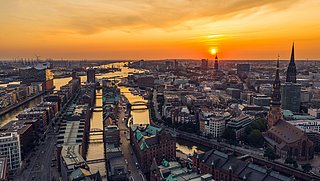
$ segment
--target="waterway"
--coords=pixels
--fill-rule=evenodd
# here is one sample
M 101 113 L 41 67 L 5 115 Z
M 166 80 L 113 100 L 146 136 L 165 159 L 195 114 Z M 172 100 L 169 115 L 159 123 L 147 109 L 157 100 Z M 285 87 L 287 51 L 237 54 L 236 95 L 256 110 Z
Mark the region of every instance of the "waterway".
M 135 72 L 141 72 L 138 70 L 124 67 L 124 63 L 116 63 L 112 64 L 109 64 L 103 67 L 112 66 L 121 68 L 121 71 L 106 73 L 101 75 L 97 75 L 95 79 L 101 79 L 106 78 L 118 80 L 125 78 L 129 75 Z M 16 116 L 26 108 L 35 106 L 41 102 L 43 98 L 42 96 L 39 97 L 20 107 L 0 117 L 0 127 L 12 120 L 16 119 Z M 88 147 L 87 156 L 87 160 L 95 159 L 104 158 L 104 148 L 103 143 L 90 143 Z M 195 151 L 200 150 L 204 151 L 204 148 L 199 147 L 188 141 L 177 140 L 176 148 L 185 154 L 193 154 Z M 149 110 L 147 109 L 145 110 L 135 110 L 131 111 L 132 116 L 134 124 L 149 124 Z M 129 90 L 129 88 L 124 86 L 120 86 L 120 91 L 128 100 L 131 103 L 139 101 L 140 102 L 148 102 L 141 96 L 132 94 Z M 102 129 L 102 112 L 93 112 L 91 119 L 91 129 L 96 128 Z M 98 170 L 102 176 L 106 175 L 105 170 L 105 163 L 97 163 L 95 164 L 89 164 L 90 169 L 94 172 Z M 69 77 L 67 78 L 62 78 L 54 79 L 55 90 L 59 90 L 61 86 L 65 85 L 72 79 Z M 102 106 L 102 102 L 101 95 L 103 91 L 97 90 L 96 102 L 96 106 Z M 82 82 L 86 82 L 86 76 L 80 76 Z M 95 135 L 94 138 L 98 137 L 100 136 Z

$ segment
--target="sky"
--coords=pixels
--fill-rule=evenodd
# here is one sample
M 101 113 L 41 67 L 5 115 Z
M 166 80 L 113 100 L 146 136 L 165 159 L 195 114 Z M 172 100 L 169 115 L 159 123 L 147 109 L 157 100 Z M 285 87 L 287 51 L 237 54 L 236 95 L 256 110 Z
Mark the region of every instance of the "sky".
M 189 59 L 215 58 L 210 52 L 211 48 L 217 50 L 219 58 L 226 60 L 239 59 L 243 60 L 252 59 L 276 59 L 279 53 L 281 59 L 290 59 L 291 43 L 295 43 L 296 59 L 320 59 L 320 0 L 1 0 L 0 13 L 0 59 L 35 58 L 37 54 L 42 59 L 50 58 L 55 59 Z

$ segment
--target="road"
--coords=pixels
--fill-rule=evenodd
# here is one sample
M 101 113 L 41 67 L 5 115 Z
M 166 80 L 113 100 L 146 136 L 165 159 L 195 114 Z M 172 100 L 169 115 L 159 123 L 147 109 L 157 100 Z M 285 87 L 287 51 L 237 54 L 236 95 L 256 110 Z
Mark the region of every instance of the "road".
M 152 99 L 153 102 L 155 113 L 156 118 L 159 120 L 161 120 L 161 116 L 159 112 L 157 98 L 157 93 L 156 89 L 154 89 L 153 94 L 153 101 Z
M 137 161 L 137 160 L 134 154 L 132 155 L 131 156 L 131 152 L 133 153 L 132 149 L 130 145 L 130 140 L 127 139 L 128 136 L 129 138 L 129 130 L 126 124 L 126 121 L 123 121 L 123 120 L 125 116 L 125 108 L 122 108 L 120 112 L 119 117 L 118 126 L 120 130 L 121 146 L 124 156 L 128 163 L 128 170 L 130 170 L 129 179 L 135 181 L 145 181 L 146 179 L 142 173 L 140 169 L 138 169 L 136 165 Z
M 56 141 L 56 137 L 53 132 L 49 132 L 44 142 L 37 148 L 38 150 L 36 151 L 34 156 L 30 158 L 30 165 L 25 168 L 19 176 L 15 177 L 14 180 L 23 181 L 29 181 L 34 180 L 38 181 L 45 180 L 50 180 L 53 178 L 58 181 L 59 176 L 57 168 L 57 164 L 55 160 L 55 166 L 51 167 L 52 158 L 54 157 L 55 145 Z

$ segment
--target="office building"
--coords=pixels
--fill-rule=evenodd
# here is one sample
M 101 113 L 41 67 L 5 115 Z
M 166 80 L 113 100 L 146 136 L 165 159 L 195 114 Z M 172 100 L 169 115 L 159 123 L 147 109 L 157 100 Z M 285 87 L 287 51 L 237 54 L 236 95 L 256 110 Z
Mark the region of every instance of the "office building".
M 14 120 L 1 127 L 0 130 L 2 132 L 17 132 L 19 136 L 20 140 L 21 152 L 21 156 L 23 160 L 29 152 L 33 149 L 34 145 L 34 140 L 36 140 L 34 133 L 33 128 L 31 124 L 26 124 L 25 121 L 21 120 Z
M 95 81 L 95 69 L 94 68 L 91 68 L 87 69 L 87 83 L 93 83 L 94 85 Z
M 294 83 L 290 82 L 286 82 L 281 85 L 281 101 L 282 109 L 287 110 L 289 110 L 295 113 L 299 113 L 300 112 L 301 98 L 301 84 Z
M 0 157 L 0 181 L 8 181 L 8 176 L 9 174 L 7 157 L 3 156 L 5 157 Z
M 0 155 L 5 156 L 7 157 L 8 161 L 8 167 L 9 173 L 14 173 L 21 165 L 22 164 L 21 153 L 20 138 L 17 132 L 7 132 L 3 133 L 0 133 Z
M 252 120 L 252 118 L 250 116 L 243 114 L 240 115 L 232 118 L 227 122 L 226 127 L 231 129 L 235 132 L 237 141 L 240 138 L 245 135 L 245 131 L 247 127 L 251 124 Z
M 222 136 L 224 132 L 226 125 L 226 123 L 231 117 L 232 116 L 228 113 L 222 110 L 217 110 L 201 109 L 199 121 L 200 121 L 200 130 L 201 134 L 205 136 L 209 136 L 214 138 L 218 138 Z

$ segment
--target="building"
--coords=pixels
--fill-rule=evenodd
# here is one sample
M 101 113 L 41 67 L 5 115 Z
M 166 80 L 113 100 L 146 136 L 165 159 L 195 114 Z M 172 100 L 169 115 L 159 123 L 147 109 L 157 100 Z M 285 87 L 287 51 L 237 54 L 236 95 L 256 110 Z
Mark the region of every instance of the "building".
M 9 173 L 11 173 L 13 174 L 17 169 L 21 167 L 22 161 L 21 157 L 21 153 L 20 138 L 17 132 L 6 132 L 4 133 L 0 133 L 0 153 L 1 155 L 6 157 L 8 162 L 8 167 Z
M 301 84 L 297 84 L 296 78 L 296 74 L 297 74 L 294 56 L 294 43 L 292 46 L 292 49 L 290 61 L 287 69 L 286 82 L 282 85 L 281 90 L 281 94 L 282 98 L 281 103 L 282 101 L 282 109 L 285 109 L 290 110 L 293 112 L 300 112 L 301 95 Z
M 62 147 L 60 158 L 60 163 L 61 169 L 60 174 L 61 172 L 62 181 L 69 181 L 69 179 L 68 179 L 71 174 L 71 173 L 80 168 L 87 169 L 88 171 L 88 166 L 82 156 L 82 155 L 79 154 L 81 147 L 80 149 L 80 145 L 74 144 L 76 145 L 66 145 Z
M 270 110 L 268 116 L 268 130 L 264 133 L 264 137 L 268 146 L 277 154 L 284 158 L 288 158 L 288 157 L 299 160 L 308 160 L 313 158 L 314 152 L 314 145 L 312 141 L 308 138 L 304 131 L 292 125 L 283 119 L 281 107 L 280 81 L 279 74 L 279 59 L 277 63 L 276 75 L 275 80 L 273 86 L 273 91 L 272 100 L 270 106 Z
M 211 150 L 204 153 L 195 153 L 192 158 L 193 164 L 193 169 L 203 174 L 212 174 L 213 180 L 220 181 L 237 181 L 241 180 L 250 181 L 291 181 L 291 178 L 286 176 L 279 173 L 252 163 L 241 160 L 231 155 L 226 154 L 217 150 Z
M 41 82 L 43 90 L 51 90 L 54 88 L 53 81 L 53 74 L 49 67 L 48 63 L 44 63 L 42 64 L 37 64 L 36 66 L 32 67 L 28 67 L 22 68 L 18 71 L 20 71 L 20 78 L 22 79 L 22 83 L 25 84 L 29 85 L 32 83 L 37 82 Z
M 23 160 L 29 152 L 33 149 L 34 145 L 34 140 L 36 140 L 32 125 L 31 124 L 27 124 L 23 121 L 15 120 L 8 123 L 2 127 L 0 129 L 1 132 L 17 132 L 19 136 L 20 140 L 21 152 L 21 156 Z
M 202 59 L 201 62 L 201 67 L 200 65 L 201 70 L 208 70 L 208 59 Z
M 232 97 L 232 99 L 236 99 L 236 100 L 240 99 L 241 90 L 236 88 L 227 88 L 226 91 L 226 93 Z
M 252 120 L 252 118 L 250 116 L 243 114 L 240 115 L 232 118 L 226 123 L 226 127 L 231 129 L 235 132 L 237 140 L 241 138 L 245 133 L 245 129 L 251 124 Z
M 142 171 L 145 173 L 149 172 L 154 158 L 159 164 L 163 159 L 170 160 L 175 160 L 176 156 L 176 143 L 175 138 L 170 133 L 165 130 L 160 129 L 162 128 L 157 128 L 150 125 L 131 125 L 130 130 L 130 142 L 134 151 Z
M 189 110 L 186 106 L 182 106 L 184 107 L 179 107 L 175 109 L 173 109 L 173 114 L 172 112 L 171 117 L 172 123 L 179 123 L 183 124 L 188 123 L 194 123 L 196 120 L 195 115 L 191 114 Z
M 47 111 L 26 111 L 21 113 L 16 117 L 20 120 L 31 120 L 35 119 L 39 120 L 39 128 L 42 133 L 44 133 L 47 128 L 47 119 L 48 119 L 47 115 Z
M 265 95 L 257 94 L 259 95 L 254 96 L 253 99 L 253 104 L 259 106 L 269 106 L 270 104 L 271 98 L 269 96 Z
M 9 170 L 8 169 L 8 161 L 7 157 L 0 157 L 0 181 L 8 181 Z
M 79 168 L 75 170 L 69 175 L 69 178 L 68 176 L 69 181 L 85 181 L 83 180 L 88 181 L 86 180 L 91 181 L 102 181 L 101 175 L 100 174 L 98 170 L 96 173 L 92 173 L 87 169 L 81 168 Z
M 105 143 L 112 144 L 116 144 L 114 145 L 119 146 L 120 144 L 120 131 L 117 125 L 107 125 L 109 126 L 105 126 L 105 130 L 104 135 Z
M 87 69 L 87 83 L 93 83 L 94 85 L 95 81 L 95 69 L 94 68 L 91 68 Z
M 313 116 L 318 119 L 320 118 L 320 109 L 315 109 L 309 108 L 308 111 L 308 115 L 309 113 L 312 117 Z
M 217 72 L 218 72 L 219 68 L 218 57 L 216 52 L 216 54 L 214 64 L 214 71 Z
M 179 163 L 175 161 L 170 161 L 163 160 L 159 166 L 155 160 L 154 159 L 150 172 L 150 181 L 161 181 L 165 180 L 170 181 L 170 180 L 183 181 L 212 181 L 213 179 L 211 174 L 199 174 L 195 171 L 192 171 L 192 168 L 189 166 L 184 167 Z
M 201 109 L 200 115 L 199 118 L 200 130 L 201 134 L 206 136 L 210 136 L 214 138 L 218 138 L 222 136 L 225 130 L 226 124 L 226 123 L 231 117 L 230 113 L 226 112 L 222 110 L 217 110 Z
M 296 113 L 300 112 L 301 98 L 301 84 L 289 82 L 285 82 L 281 87 L 281 101 L 282 109 L 287 110 L 289 110 Z
M 251 65 L 249 64 L 237 64 L 237 74 L 238 76 L 242 76 L 249 73 L 251 69 Z
M 106 151 L 107 163 L 108 179 L 114 181 L 126 181 L 128 177 L 128 169 L 122 152 L 121 147 L 115 147 L 115 145 L 113 144 L 106 144 Z

